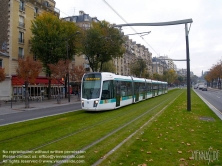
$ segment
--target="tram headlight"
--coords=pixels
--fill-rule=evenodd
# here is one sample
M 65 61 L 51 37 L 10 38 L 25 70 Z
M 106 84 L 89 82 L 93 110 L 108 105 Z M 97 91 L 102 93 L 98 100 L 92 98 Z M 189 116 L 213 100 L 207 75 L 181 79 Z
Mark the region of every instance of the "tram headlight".
M 84 107 L 84 100 L 82 100 L 81 103 L 82 103 L 82 107 Z
M 93 107 L 97 107 L 97 106 L 99 102 L 100 101 L 96 100 L 95 99 Z

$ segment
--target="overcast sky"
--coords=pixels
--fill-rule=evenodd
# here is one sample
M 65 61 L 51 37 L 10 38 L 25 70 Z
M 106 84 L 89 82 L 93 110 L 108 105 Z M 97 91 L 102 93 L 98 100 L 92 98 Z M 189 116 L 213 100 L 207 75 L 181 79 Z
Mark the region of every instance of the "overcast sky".
M 60 9 L 60 16 L 63 17 L 78 15 L 80 10 L 82 10 L 91 17 L 96 17 L 100 20 L 105 20 L 111 23 L 119 24 L 132 23 L 143 23 L 164 22 L 188 19 L 192 19 L 194 23 L 187 25 L 190 29 L 189 36 L 190 58 L 190 65 L 191 71 L 193 71 L 195 75 L 200 76 L 202 72 L 208 70 L 222 58 L 222 0 L 145 0 L 71 0 L 56 0 L 56 8 Z M 185 25 L 173 25 L 175 26 L 143 27 L 123 27 L 122 30 L 125 34 L 131 34 L 137 32 L 146 32 L 151 31 L 150 35 L 143 36 L 143 38 L 138 35 L 130 35 L 129 37 L 138 43 L 147 47 L 154 57 L 167 55 L 170 59 L 186 59 Z M 186 69 L 186 61 L 174 61 L 178 68 L 182 68 Z M 115 13 L 112 8 L 116 11 Z

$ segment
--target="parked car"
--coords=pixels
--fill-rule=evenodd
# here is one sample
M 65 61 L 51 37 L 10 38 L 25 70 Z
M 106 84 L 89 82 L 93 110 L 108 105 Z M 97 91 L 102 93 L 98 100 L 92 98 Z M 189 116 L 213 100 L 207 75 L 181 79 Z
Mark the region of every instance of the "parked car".
M 202 91 L 207 91 L 207 86 L 204 86 L 202 89 Z

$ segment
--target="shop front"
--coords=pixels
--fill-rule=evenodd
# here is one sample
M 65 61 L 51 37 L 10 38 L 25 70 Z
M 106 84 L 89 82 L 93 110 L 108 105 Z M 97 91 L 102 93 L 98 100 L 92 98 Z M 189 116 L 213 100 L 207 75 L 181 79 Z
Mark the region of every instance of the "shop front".
M 48 81 L 49 81 L 47 77 L 37 77 L 34 84 L 29 84 L 28 87 L 29 100 L 43 100 L 43 99 L 48 97 Z M 12 76 L 12 99 L 15 100 L 24 100 L 25 98 L 25 91 L 24 80 L 19 78 L 16 76 Z M 61 79 L 60 81 L 55 80 L 51 80 L 51 98 L 56 98 L 59 93 L 60 93 L 61 97 L 64 97 L 65 93 L 64 86 L 64 84 Z

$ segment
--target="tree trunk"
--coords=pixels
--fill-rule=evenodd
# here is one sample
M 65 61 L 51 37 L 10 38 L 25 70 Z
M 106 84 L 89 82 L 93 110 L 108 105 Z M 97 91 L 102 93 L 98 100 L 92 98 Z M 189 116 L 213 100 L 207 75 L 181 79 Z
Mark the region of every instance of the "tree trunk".
M 68 83 L 67 79 L 67 75 L 66 73 L 65 82 L 65 98 L 67 98 L 67 91 L 68 93 L 67 88 L 68 88 L 67 85 L 67 81 Z
M 61 104 L 61 94 L 60 96 L 61 92 L 59 90 L 59 81 L 58 79 L 58 83 L 57 94 L 57 104 Z
M 51 78 L 49 78 L 48 89 L 48 98 L 50 101 L 51 97 Z
M 25 81 L 25 108 L 29 108 L 29 99 L 28 101 L 29 97 L 28 86 L 28 83 L 29 82 Z

